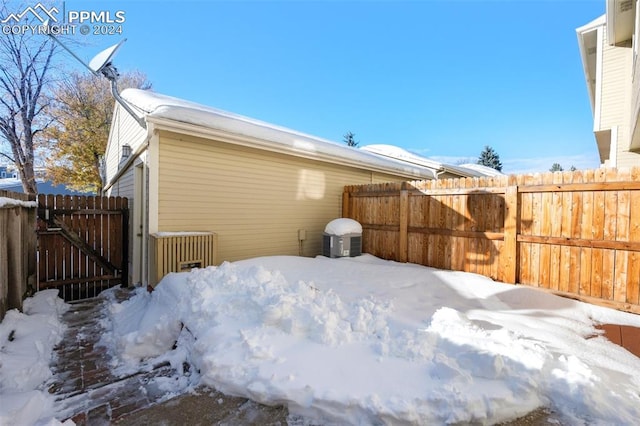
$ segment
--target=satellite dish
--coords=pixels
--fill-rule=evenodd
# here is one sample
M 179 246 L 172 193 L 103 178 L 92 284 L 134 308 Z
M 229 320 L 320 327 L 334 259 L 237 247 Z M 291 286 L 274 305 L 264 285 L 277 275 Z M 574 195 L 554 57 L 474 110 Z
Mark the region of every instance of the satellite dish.
M 125 38 L 118 43 L 100 52 L 87 64 L 84 62 L 72 51 L 50 32 L 45 33 L 54 40 L 90 71 L 93 75 L 98 76 L 102 75 L 110 81 L 112 94 L 115 99 L 143 128 L 147 128 L 146 122 L 144 118 L 137 115 L 129 105 L 120 95 L 117 88 L 117 80 L 119 76 L 117 69 L 112 65 L 111 61 L 120 47 L 126 40 Z M 45 27 L 48 27 L 48 20 L 44 22 Z
M 100 73 L 110 62 L 113 57 L 122 44 L 127 40 L 125 38 L 118 43 L 102 51 L 95 56 L 93 58 L 89 63 L 90 70 L 96 74 Z

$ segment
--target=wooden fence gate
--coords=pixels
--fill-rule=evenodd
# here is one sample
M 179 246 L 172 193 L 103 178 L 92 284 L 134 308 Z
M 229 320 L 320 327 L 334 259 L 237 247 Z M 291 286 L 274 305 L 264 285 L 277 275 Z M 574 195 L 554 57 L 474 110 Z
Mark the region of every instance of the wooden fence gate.
M 66 301 L 95 297 L 101 291 L 119 284 L 128 286 L 128 203 L 126 198 L 118 197 L 45 195 L 41 193 L 38 197 L 38 249 L 37 253 L 38 269 L 38 290 L 53 288 L 59 289 L 59 296 Z

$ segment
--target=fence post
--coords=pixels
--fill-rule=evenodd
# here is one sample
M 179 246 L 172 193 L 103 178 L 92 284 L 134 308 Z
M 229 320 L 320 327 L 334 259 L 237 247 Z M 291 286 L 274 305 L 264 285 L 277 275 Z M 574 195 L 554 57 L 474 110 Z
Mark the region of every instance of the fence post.
M 507 186 L 505 196 L 505 216 L 504 233 L 503 276 L 502 280 L 507 283 L 517 283 L 518 252 L 517 240 L 519 209 L 518 196 L 518 186 Z
M 121 211 L 122 217 L 121 225 L 122 225 L 121 235 L 122 253 L 121 262 L 122 287 L 129 287 L 129 267 L 128 269 L 129 261 L 129 220 L 128 199 L 123 197 L 122 202 L 122 207 Z
M 26 242 L 27 250 L 26 258 L 27 266 L 27 289 L 34 292 L 37 291 L 37 271 L 38 267 L 37 262 L 37 251 L 38 247 L 37 234 L 37 195 L 30 195 L 29 198 L 30 201 L 36 202 L 36 207 L 29 210 L 25 222 L 27 244 Z
M 346 191 L 343 192 L 342 203 L 342 217 L 345 218 L 349 218 L 350 212 L 350 193 Z
M 404 189 L 400 190 L 399 235 L 399 239 L 398 262 L 407 262 L 408 254 L 408 226 L 409 204 L 408 200 L 409 196 L 408 190 Z

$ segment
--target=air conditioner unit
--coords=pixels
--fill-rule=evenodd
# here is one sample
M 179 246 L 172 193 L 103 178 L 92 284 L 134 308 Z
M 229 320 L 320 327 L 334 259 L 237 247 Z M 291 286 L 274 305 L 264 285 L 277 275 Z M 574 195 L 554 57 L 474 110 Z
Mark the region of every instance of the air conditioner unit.
M 362 254 L 362 226 L 355 220 L 348 218 L 340 218 L 330 221 L 326 226 L 323 235 L 323 255 L 329 257 L 354 257 Z
M 166 275 L 171 272 L 184 272 L 196 268 L 202 268 L 216 264 L 217 246 L 217 234 L 210 232 L 158 232 L 150 235 L 151 264 L 149 282 L 153 287 Z
M 341 235 L 329 234 L 325 232 L 323 235 L 323 256 L 334 258 L 339 257 L 351 257 L 360 256 L 362 253 L 362 238 L 361 234 L 349 234 Z

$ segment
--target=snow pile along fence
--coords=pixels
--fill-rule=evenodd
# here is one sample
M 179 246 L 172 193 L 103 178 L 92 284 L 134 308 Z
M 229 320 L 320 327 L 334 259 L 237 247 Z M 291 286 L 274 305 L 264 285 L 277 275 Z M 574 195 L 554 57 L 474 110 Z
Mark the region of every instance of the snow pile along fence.
M 480 178 L 469 178 L 353 186 L 345 187 L 343 198 L 343 216 L 356 220 L 363 226 L 363 251 L 385 259 L 415 263 L 438 268 L 478 273 L 503 282 L 529 285 L 581 300 L 640 314 L 640 168 L 628 169 L 606 169 Z
M 0 321 L 4 318 L 5 313 L 10 309 L 21 309 L 23 296 L 35 287 L 36 273 L 36 250 L 37 238 L 35 230 L 36 212 L 37 205 L 34 195 L 23 194 L 10 191 L 0 190 Z

